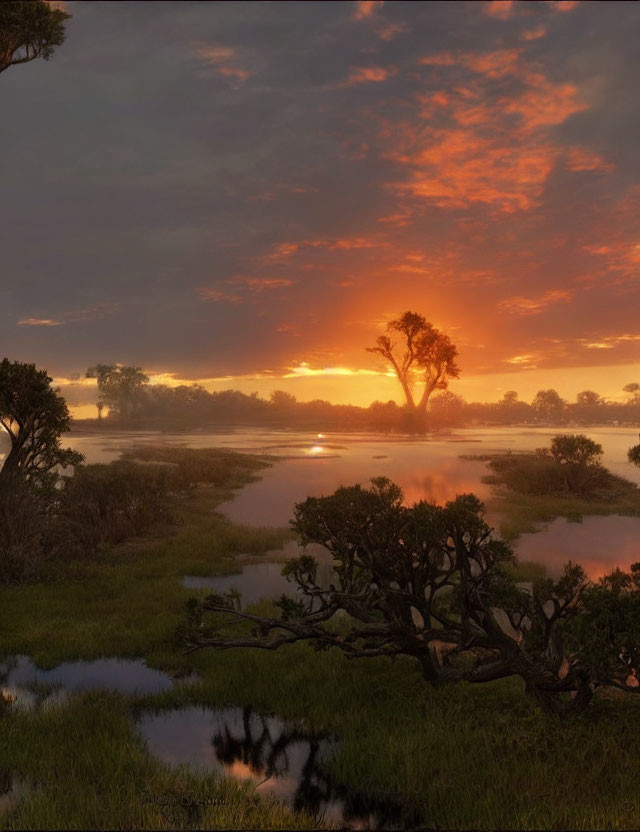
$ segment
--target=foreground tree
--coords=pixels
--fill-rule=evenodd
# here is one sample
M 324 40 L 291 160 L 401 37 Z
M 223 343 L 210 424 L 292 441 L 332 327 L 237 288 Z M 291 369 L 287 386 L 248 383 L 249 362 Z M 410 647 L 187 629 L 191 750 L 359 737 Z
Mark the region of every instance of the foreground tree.
M 459 377 L 460 371 L 456 362 L 458 351 L 448 336 L 438 330 L 420 314 L 407 311 L 399 319 L 393 320 L 387 325 L 387 335 L 383 335 L 378 338 L 375 346 L 367 348 L 368 352 L 379 354 L 389 362 L 403 389 L 407 408 L 420 416 L 425 416 L 431 394 L 436 390 L 446 390 L 450 379 Z M 415 384 L 422 384 L 422 390 L 417 401 L 414 395 Z M 399 336 L 399 342 L 394 340 L 394 336 Z
M 0 470 L 0 484 L 6 484 L 9 477 L 18 475 L 35 484 L 41 485 L 50 483 L 55 476 L 55 468 L 75 465 L 82 461 L 82 455 L 70 449 L 60 448 L 61 435 L 69 430 L 70 415 L 65 401 L 51 385 L 52 380 L 45 370 L 38 370 L 35 365 L 9 361 L 6 357 L 0 363 L 0 425 L 7 434 L 10 444 L 9 451 Z
M 400 488 L 381 477 L 368 490 L 358 486 L 339 489 L 330 497 L 310 498 L 296 506 L 293 527 L 304 543 L 322 544 L 333 555 L 335 579 L 328 587 L 318 583 L 316 560 L 306 555 L 287 563 L 283 571 L 298 588 L 301 601 L 283 596 L 279 602 L 280 617 L 264 617 L 241 611 L 233 594 L 210 596 L 200 603 L 193 598 L 186 634 L 188 649 L 254 647 L 271 650 L 305 639 L 320 650 L 336 647 L 351 658 L 406 655 L 418 661 L 426 680 L 436 685 L 464 680 L 476 684 L 514 675 L 522 679 L 526 689 L 544 709 L 561 715 L 581 712 L 599 686 L 607 685 L 634 693 L 639 692 L 635 675 L 640 662 L 640 565 L 633 566 L 631 574 L 616 573 L 591 585 L 578 565 L 567 564 L 559 580 L 538 580 L 530 590 L 517 585 L 505 567 L 514 560 L 507 543 L 494 538 L 483 516 L 483 505 L 472 495 L 463 495 L 442 507 L 423 502 L 405 508 Z M 246 625 L 239 634 L 236 618 Z
M 640 466 L 640 445 L 636 445 L 629 449 L 628 454 L 628 460 L 633 464 Z
M 140 367 L 125 366 L 120 364 L 114 365 L 106 365 L 101 364 L 88 368 L 85 377 L 97 379 L 97 386 L 101 404 L 109 406 L 109 415 L 113 414 L 126 421 L 132 417 L 136 398 L 140 392 L 149 383 L 149 378 Z
M 65 41 L 65 23 L 72 15 L 43 0 L 28 0 L 24 2 L 0 2 L 0 73 L 12 66 L 28 62 L 38 58 L 49 59 L 57 47 Z

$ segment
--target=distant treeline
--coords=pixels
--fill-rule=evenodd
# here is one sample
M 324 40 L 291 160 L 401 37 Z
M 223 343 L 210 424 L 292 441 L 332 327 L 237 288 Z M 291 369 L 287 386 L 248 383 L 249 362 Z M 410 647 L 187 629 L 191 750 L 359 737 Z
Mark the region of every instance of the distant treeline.
M 540 390 L 530 403 L 521 400 L 515 391 L 506 392 L 502 400 L 492 403 L 465 402 L 463 398 L 447 390 L 432 397 L 425 420 L 416 418 L 416 413 L 391 401 L 385 402 L 375 401 L 368 407 L 334 404 L 324 400 L 301 402 L 287 392 L 275 391 L 267 401 L 255 394 L 248 395 L 234 390 L 209 392 L 197 384 L 174 387 L 151 385 L 142 373 L 135 378 L 123 368 L 122 380 L 112 372 L 107 382 L 97 386 L 101 398 L 97 405 L 100 415 L 108 407 L 108 415 L 91 423 L 100 422 L 106 427 L 136 427 L 146 429 L 185 429 L 231 425 L 263 426 L 315 430 L 368 430 L 401 432 L 469 425 L 547 424 L 551 425 L 640 424 L 640 384 L 629 384 L 624 389 L 628 399 L 624 402 L 610 402 L 591 390 L 578 394 L 575 402 L 567 402 L 554 390 Z

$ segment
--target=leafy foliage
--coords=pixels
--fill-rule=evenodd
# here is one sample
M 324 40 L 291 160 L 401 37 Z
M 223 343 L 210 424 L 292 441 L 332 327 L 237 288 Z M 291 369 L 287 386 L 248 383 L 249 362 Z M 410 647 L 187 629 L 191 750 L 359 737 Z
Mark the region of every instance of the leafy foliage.
M 72 15 L 42 0 L 29 0 L 21 2 L 8 1 L 0 3 L 0 73 L 12 66 L 28 62 L 38 58 L 48 60 L 65 39 L 65 23 Z
M 96 378 L 100 402 L 107 405 L 117 416 L 129 420 L 134 414 L 137 395 L 150 380 L 141 368 L 121 365 L 106 365 L 100 364 L 89 368 L 86 372 L 86 378 Z
M 281 617 L 265 618 L 244 611 L 215 595 L 192 607 L 187 649 L 249 647 L 272 649 L 301 640 L 310 640 L 318 650 L 336 647 L 351 658 L 408 655 L 419 661 L 425 679 L 434 684 L 461 681 L 480 683 L 508 676 L 520 676 L 527 690 L 543 708 L 560 715 L 578 712 L 586 707 L 599 685 L 637 692 L 635 676 L 640 658 L 640 564 L 629 574 L 617 572 L 595 584 L 588 582 L 580 566 L 567 563 L 558 579 L 538 578 L 528 587 L 517 584 L 507 568 L 515 560 L 507 544 L 495 537 L 484 519 L 484 507 L 474 495 L 463 495 L 443 506 L 422 502 L 404 507 L 400 488 L 386 478 L 377 478 L 368 487 L 342 487 L 329 497 L 311 498 L 296 506 L 292 525 L 304 543 L 322 544 L 333 556 L 335 578 L 328 587 L 318 583 L 315 559 L 306 555 L 285 565 L 284 574 L 298 587 L 300 600 L 281 599 Z M 252 626 L 252 632 L 227 631 L 229 616 Z
M 407 311 L 399 319 L 393 320 L 386 326 L 389 334 L 378 337 L 375 347 L 368 347 L 367 351 L 381 355 L 392 367 L 402 387 L 408 408 L 424 416 L 431 394 L 436 390 L 446 390 L 450 379 L 458 377 L 460 372 L 457 362 L 458 351 L 448 336 L 438 330 L 420 314 Z M 415 382 L 421 383 L 423 387 L 420 399 L 416 402 L 413 389 Z M 400 351 L 396 350 L 397 344 L 391 339 L 395 333 L 403 337 Z
M 19 475 L 36 485 L 51 485 L 56 476 L 56 468 L 77 465 L 82 461 L 82 455 L 72 450 L 60 448 L 60 436 L 69 429 L 70 416 L 65 400 L 51 386 L 52 380 L 45 370 L 38 370 L 35 365 L 12 362 L 5 358 L 0 363 L 0 425 L 9 437 L 10 450 L 0 471 L 0 478 L 6 482 L 10 476 Z
M 636 445 L 629 449 L 628 454 L 628 460 L 633 464 L 640 466 L 640 445 Z

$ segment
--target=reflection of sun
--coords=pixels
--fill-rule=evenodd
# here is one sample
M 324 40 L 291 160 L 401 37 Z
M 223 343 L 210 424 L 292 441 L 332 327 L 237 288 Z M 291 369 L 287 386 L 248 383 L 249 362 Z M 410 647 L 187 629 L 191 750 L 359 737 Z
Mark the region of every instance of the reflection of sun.
M 317 436 L 318 439 L 324 439 L 325 437 L 326 436 L 322 433 L 318 433 Z
M 313 445 L 309 451 L 309 453 L 313 454 L 317 454 L 323 452 L 324 450 L 323 446 L 319 445 Z

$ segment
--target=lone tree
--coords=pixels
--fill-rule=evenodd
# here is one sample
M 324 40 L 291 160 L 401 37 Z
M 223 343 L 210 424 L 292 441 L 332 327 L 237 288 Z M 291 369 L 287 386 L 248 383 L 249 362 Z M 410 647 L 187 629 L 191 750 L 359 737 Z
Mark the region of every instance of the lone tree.
M 296 506 L 292 526 L 304 543 L 322 544 L 334 558 L 334 580 L 328 587 L 318 582 L 316 560 L 306 555 L 288 562 L 282 571 L 298 588 L 298 599 L 284 596 L 277 603 L 281 617 L 265 617 L 242 611 L 233 592 L 192 601 L 185 633 L 187 649 L 248 647 L 272 650 L 305 639 L 321 650 L 337 647 L 349 658 L 408 655 L 418 662 L 427 681 L 436 685 L 460 680 L 476 684 L 514 675 L 523 679 L 526 691 L 546 710 L 562 715 L 576 713 L 586 707 L 598 687 L 606 685 L 634 693 L 640 692 L 635 674 L 640 665 L 640 563 L 628 574 L 617 572 L 593 585 L 580 567 L 569 562 L 558 580 L 540 579 L 529 590 L 517 585 L 505 567 L 515 559 L 506 542 L 494 538 L 483 516 L 483 506 L 474 495 L 462 495 L 442 507 L 424 502 L 404 507 L 400 488 L 385 478 L 378 478 L 368 490 L 359 486 L 339 488 L 331 497 L 311 498 Z
M 10 445 L 9 451 L 0 470 L 0 482 L 5 484 L 10 476 L 21 475 L 27 480 L 39 485 L 50 483 L 58 466 L 65 467 L 80 463 L 83 458 L 78 452 L 60 447 L 60 436 L 69 429 L 70 415 L 65 401 L 51 385 L 52 380 L 45 370 L 38 370 L 34 364 L 11 362 L 6 358 L 0 362 L 0 425 L 9 437 Z
M 100 364 L 89 368 L 86 372 L 86 378 L 96 378 L 101 404 L 109 406 L 109 412 L 126 421 L 132 417 L 136 396 L 149 383 L 149 378 L 140 367 L 132 367 L 119 364 L 115 365 L 104 365 Z
M 24 2 L 0 2 L 0 73 L 12 66 L 32 61 L 37 58 L 49 59 L 57 47 L 65 41 L 65 23 L 72 15 L 43 0 L 28 0 Z
M 387 334 L 378 337 L 376 346 L 367 348 L 368 352 L 377 353 L 388 361 L 401 384 L 409 411 L 423 417 L 426 413 L 431 394 L 436 390 L 446 390 L 450 379 L 459 377 L 460 371 L 456 361 L 459 352 L 448 336 L 438 330 L 420 314 L 408 311 L 399 318 L 390 322 L 387 326 Z M 414 395 L 415 384 L 423 384 L 422 390 L 417 401 Z M 394 340 L 397 335 L 401 342 Z

